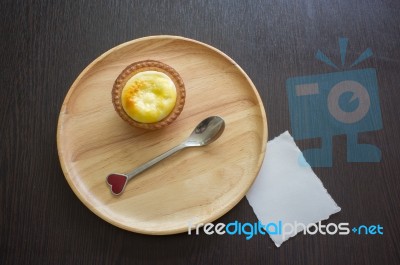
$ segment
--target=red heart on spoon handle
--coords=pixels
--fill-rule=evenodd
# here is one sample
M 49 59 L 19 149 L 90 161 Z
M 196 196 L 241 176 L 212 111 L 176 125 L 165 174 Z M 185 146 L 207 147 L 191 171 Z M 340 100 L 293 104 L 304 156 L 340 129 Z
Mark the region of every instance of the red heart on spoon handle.
M 126 175 L 120 174 L 111 174 L 109 175 L 108 175 L 106 180 L 108 185 L 110 186 L 111 192 L 115 195 L 120 195 L 123 191 L 127 183 L 128 179 Z

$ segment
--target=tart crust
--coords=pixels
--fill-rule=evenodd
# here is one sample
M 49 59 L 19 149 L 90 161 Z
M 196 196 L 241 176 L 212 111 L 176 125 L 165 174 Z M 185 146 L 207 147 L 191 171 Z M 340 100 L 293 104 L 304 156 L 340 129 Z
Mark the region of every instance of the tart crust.
M 131 125 L 135 127 L 151 130 L 154 130 L 163 128 L 170 124 L 179 116 L 183 109 L 186 95 L 184 83 L 178 72 L 170 66 L 161 62 L 153 60 L 146 60 L 133 63 L 125 68 L 120 74 L 115 81 L 112 90 L 112 101 L 115 109 L 121 118 Z M 174 107 L 170 113 L 163 119 L 154 123 L 142 123 L 134 120 L 126 113 L 122 105 L 121 99 L 122 99 L 121 95 L 124 87 L 129 79 L 136 74 L 144 71 L 157 71 L 166 74 L 174 83 L 176 90 L 176 102 Z

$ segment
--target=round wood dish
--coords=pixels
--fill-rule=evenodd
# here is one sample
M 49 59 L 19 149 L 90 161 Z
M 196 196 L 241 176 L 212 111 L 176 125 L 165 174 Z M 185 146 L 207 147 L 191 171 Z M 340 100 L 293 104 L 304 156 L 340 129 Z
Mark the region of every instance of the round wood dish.
M 217 49 L 198 41 L 176 36 L 152 36 L 134 40 L 120 45 L 108 51 L 96 59 L 80 74 L 71 87 L 62 106 L 57 127 L 57 143 L 60 162 L 67 181 L 78 198 L 92 211 L 107 222 L 126 230 L 147 234 L 173 234 L 187 231 L 189 226 L 214 221 L 234 207 L 245 195 L 258 173 L 264 156 L 267 137 L 267 127 L 265 111 L 262 102 L 254 85 L 244 71 L 229 57 Z M 133 62 L 150 59 L 164 62 L 178 71 L 185 83 L 186 89 L 186 104 L 178 119 L 163 130 L 149 131 L 132 127 L 118 117 L 111 100 L 111 91 L 114 81 L 125 67 Z M 217 141 L 205 147 L 184 149 L 149 169 L 130 181 L 124 193 L 119 198 L 112 195 L 106 183 L 106 176 L 111 173 L 123 173 L 127 172 L 185 140 L 200 121 L 209 116 L 221 116 L 226 122 L 225 131 Z

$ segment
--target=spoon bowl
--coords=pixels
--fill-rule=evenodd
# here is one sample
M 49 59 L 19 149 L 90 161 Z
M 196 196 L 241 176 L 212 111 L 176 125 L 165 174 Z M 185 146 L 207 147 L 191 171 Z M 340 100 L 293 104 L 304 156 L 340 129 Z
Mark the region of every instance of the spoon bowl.
M 205 119 L 197 125 L 195 129 L 184 143 L 188 147 L 194 147 L 203 146 L 213 142 L 214 141 L 219 138 L 219 137 L 223 132 L 225 127 L 225 123 L 223 119 L 217 116 L 212 116 Z

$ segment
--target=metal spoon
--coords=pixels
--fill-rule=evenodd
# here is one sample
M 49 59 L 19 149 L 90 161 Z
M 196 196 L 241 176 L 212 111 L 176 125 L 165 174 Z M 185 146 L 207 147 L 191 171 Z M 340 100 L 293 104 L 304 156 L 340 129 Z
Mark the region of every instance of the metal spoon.
M 115 173 L 108 175 L 106 179 L 107 183 L 110 187 L 112 194 L 119 195 L 123 192 L 128 181 L 145 170 L 162 160 L 182 149 L 189 147 L 198 147 L 206 145 L 216 140 L 223 132 L 225 127 L 225 123 L 223 119 L 217 116 L 212 116 L 205 119 L 199 123 L 191 134 L 187 139 L 179 145 L 143 164 L 137 168 L 130 172 L 126 174 L 119 174 Z

